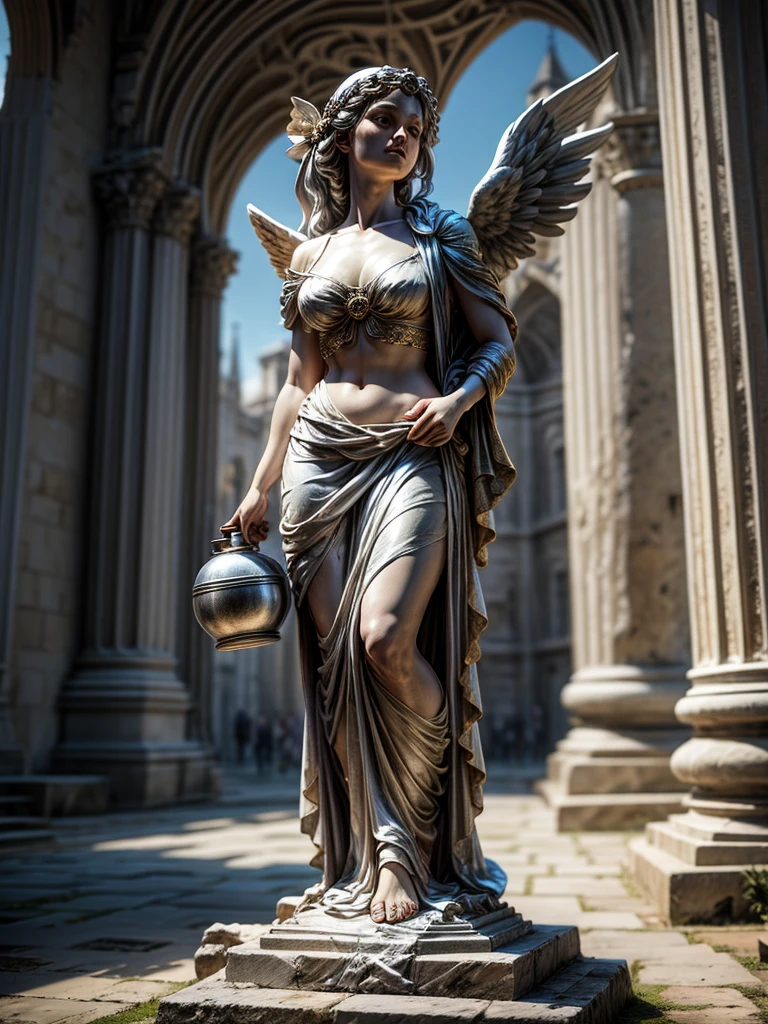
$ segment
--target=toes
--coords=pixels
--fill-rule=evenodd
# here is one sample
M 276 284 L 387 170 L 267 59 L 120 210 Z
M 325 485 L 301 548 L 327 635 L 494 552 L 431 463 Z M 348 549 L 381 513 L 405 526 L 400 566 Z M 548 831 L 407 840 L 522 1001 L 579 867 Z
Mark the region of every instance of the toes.
M 398 910 L 395 904 L 386 904 L 386 918 L 387 922 L 391 923 L 395 922 L 399 919 L 398 914 Z
M 378 901 L 372 904 L 371 911 L 371 916 L 375 923 L 382 923 L 385 919 L 385 903 Z

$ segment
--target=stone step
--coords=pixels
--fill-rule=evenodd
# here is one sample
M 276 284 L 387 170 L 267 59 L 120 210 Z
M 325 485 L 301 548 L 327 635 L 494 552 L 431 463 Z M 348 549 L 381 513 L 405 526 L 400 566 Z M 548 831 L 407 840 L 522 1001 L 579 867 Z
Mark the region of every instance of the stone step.
M 354 991 L 454 996 L 470 994 L 477 998 L 518 999 L 536 985 L 540 984 L 579 955 L 579 932 L 574 926 L 537 925 L 523 937 L 493 952 L 457 952 L 413 954 L 410 950 L 399 952 L 396 943 L 377 951 L 359 948 L 350 952 L 342 949 L 308 950 L 264 948 L 258 940 L 230 948 L 227 952 L 225 980 L 235 983 L 248 983 L 270 988 L 330 991 L 335 988 Z
M 7 816 L 13 816 L 22 813 L 27 814 L 32 808 L 31 802 L 27 796 L 23 795 L 0 795 L 0 814 Z
M 520 1000 L 486 999 L 462 997 L 362 994 L 260 988 L 254 985 L 226 981 L 222 973 L 160 1000 L 156 1024 L 255 1024 L 263 1021 L 272 1024 L 446 1024 L 461 1022 L 505 1024 L 614 1024 L 618 1013 L 631 996 L 631 985 L 626 962 L 579 957 Z
M 728 866 L 762 864 L 768 863 L 768 844 L 719 841 L 709 841 L 687 834 L 675 820 L 668 822 L 653 822 L 647 826 L 646 837 L 650 844 L 691 866 Z
M 635 880 L 648 892 L 666 924 L 673 926 L 700 924 L 724 925 L 749 920 L 749 908 L 743 894 L 743 866 L 713 865 L 693 866 L 654 845 L 645 836 L 632 839 L 628 847 L 630 872 Z M 767 864 L 755 866 L 766 869 Z
M 51 850 L 56 846 L 55 836 L 52 830 L 43 827 L 18 830 L 12 830 L 0 831 L 0 856 L 14 856 L 24 852 Z M 42 818 L 37 820 L 43 825 Z
M 34 815 L 13 815 L 11 816 L 0 816 L 0 835 L 10 831 L 36 830 L 47 826 L 48 822 L 40 816 Z
M 23 796 L 29 799 L 36 812 L 44 817 L 100 814 L 107 810 L 110 800 L 110 783 L 108 777 L 99 775 L 30 774 L 26 775 L 0 776 L 0 794 L 7 796 Z
M 675 778 L 669 766 L 669 753 L 664 756 L 598 757 L 568 755 L 553 755 L 552 761 L 559 756 L 556 783 L 567 796 L 591 795 L 595 794 L 688 792 L 688 785 Z
M 557 831 L 618 831 L 639 829 L 649 822 L 666 818 L 669 814 L 682 810 L 683 793 L 601 793 L 570 796 L 557 785 L 548 780 L 539 780 L 534 788 L 554 811 Z

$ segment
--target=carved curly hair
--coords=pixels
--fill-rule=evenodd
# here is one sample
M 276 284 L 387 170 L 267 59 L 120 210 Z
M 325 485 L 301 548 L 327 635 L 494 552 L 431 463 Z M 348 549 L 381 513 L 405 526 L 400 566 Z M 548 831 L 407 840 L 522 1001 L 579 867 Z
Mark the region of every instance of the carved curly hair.
M 348 157 L 336 144 L 337 133 L 349 132 L 360 122 L 370 104 L 398 88 L 408 95 L 418 95 L 423 110 L 424 124 L 417 161 L 409 174 L 395 183 L 394 196 L 399 206 L 407 207 L 416 199 L 426 197 L 433 190 L 434 156 L 432 150 L 437 143 L 439 115 L 437 101 L 426 80 L 409 69 L 387 66 L 369 67 L 356 72 L 341 83 L 326 105 L 312 145 L 302 160 L 296 183 L 296 194 L 305 216 L 299 230 L 310 238 L 325 234 L 341 224 L 348 215 L 350 203 Z M 419 183 L 413 190 L 414 179 Z

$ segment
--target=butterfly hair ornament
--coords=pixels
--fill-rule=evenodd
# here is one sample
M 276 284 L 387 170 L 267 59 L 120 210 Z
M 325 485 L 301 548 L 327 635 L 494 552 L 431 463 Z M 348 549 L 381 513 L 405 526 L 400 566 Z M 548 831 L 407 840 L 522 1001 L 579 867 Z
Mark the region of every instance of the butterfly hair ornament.
M 287 155 L 299 161 L 317 144 L 336 130 L 344 130 L 344 125 L 334 123 L 340 112 L 345 110 L 354 99 L 358 98 L 366 104 L 397 89 L 408 95 L 419 95 L 423 103 L 426 120 L 427 143 L 431 146 L 437 144 L 438 103 L 426 79 L 407 68 L 396 68 L 386 65 L 371 73 L 360 77 L 340 93 L 333 96 L 326 104 L 322 113 L 310 102 L 300 97 L 292 96 L 291 119 L 285 131 L 293 144 L 287 151 Z

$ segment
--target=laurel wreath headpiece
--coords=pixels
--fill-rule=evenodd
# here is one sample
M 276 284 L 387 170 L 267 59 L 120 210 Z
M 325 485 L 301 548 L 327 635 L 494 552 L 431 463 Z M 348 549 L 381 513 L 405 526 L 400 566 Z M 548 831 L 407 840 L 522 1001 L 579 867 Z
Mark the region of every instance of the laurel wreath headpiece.
M 425 78 L 417 75 L 410 68 L 396 68 L 386 65 L 371 74 L 356 81 L 336 98 L 328 101 L 322 113 L 310 102 L 299 97 L 292 96 L 291 120 L 285 129 L 293 145 L 285 153 L 294 159 L 301 160 L 311 148 L 332 132 L 334 119 L 352 98 L 362 93 L 371 101 L 398 88 L 407 95 L 420 95 L 425 105 L 426 121 L 425 130 L 427 143 L 432 147 L 437 141 L 437 101 Z

